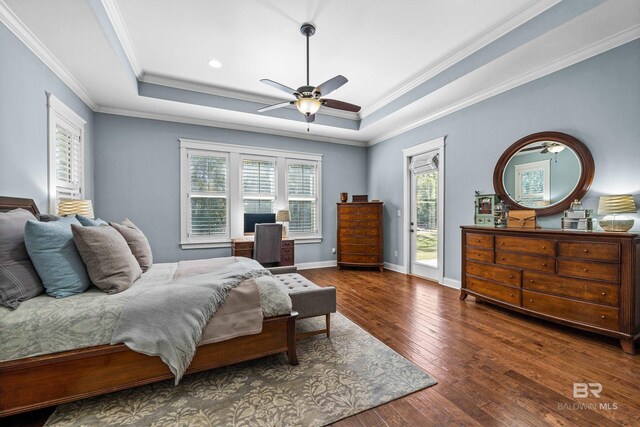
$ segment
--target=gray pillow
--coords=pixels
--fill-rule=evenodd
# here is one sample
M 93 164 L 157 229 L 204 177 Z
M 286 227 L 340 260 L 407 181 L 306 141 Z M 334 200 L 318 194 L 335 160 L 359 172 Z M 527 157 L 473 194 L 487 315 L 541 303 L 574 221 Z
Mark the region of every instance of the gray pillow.
M 106 225 L 87 227 L 72 225 L 73 238 L 77 248 L 85 264 L 92 283 L 102 290 L 110 294 L 117 293 L 129 288 L 142 274 L 141 268 L 129 248 L 126 241 L 115 228 Z
M 42 283 L 28 255 L 24 241 L 24 229 L 27 221 L 37 219 L 29 211 L 22 209 L 16 209 L 11 211 L 0 213 L 0 305 L 14 309 L 18 307 L 21 302 L 41 294 L 44 290 Z
M 121 224 L 115 223 L 110 223 L 125 239 L 128 245 L 144 273 L 151 267 L 153 260 L 151 248 L 148 240 L 141 230 L 128 219 L 125 219 Z

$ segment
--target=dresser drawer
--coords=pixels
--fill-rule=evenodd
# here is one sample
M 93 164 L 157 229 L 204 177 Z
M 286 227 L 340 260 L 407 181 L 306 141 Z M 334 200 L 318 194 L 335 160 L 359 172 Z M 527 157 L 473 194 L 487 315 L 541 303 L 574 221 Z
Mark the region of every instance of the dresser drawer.
M 355 204 L 350 206 L 339 206 L 339 210 L 340 214 L 351 214 L 374 213 L 378 214 L 381 210 L 381 205 L 377 204 L 372 206 L 364 205 L 359 205 Z
M 379 256 L 375 255 L 364 255 L 344 254 L 340 254 L 338 262 L 346 263 L 365 264 L 375 264 L 379 263 Z
M 490 265 L 482 264 L 470 261 L 466 261 L 466 273 L 494 281 L 514 286 L 520 286 L 521 280 L 521 271 L 516 269 L 512 269 L 504 267 L 500 267 L 495 265 Z
M 619 306 L 619 285 L 591 281 L 580 279 L 575 279 L 525 271 L 523 274 L 523 288 L 570 298 L 574 298 L 594 303 L 615 306 Z
M 523 291 L 523 307 L 530 310 L 560 318 L 596 326 L 607 329 L 614 330 L 618 330 L 619 326 L 618 317 L 619 310 L 615 308 L 552 296 L 530 291 Z
M 467 289 L 497 300 L 499 300 L 514 305 L 520 305 L 520 289 L 501 285 L 467 275 L 465 284 Z
M 364 244 L 377 245 L 380 237 L 370 236 L 346 236 L 342 235 L 344 236 L 339 236 L 339 242 L 341 245 L 346 244 L 353 244 L 351 243 L 360 244 Z
M 481 249 L 469 247 L 466 247 L 465 252 L 467 260 L 469 259 L 486 262 L 493 262 L 493 250 L 487 249 Z
M 357 244 L 341 244 L 340 248 L 342 253 L 347 254 L 376 254 L 377 256 L 378 250 L 377 245 Z
M 505 236 L 496 236 L 496 250 L 505 251 L 510 251 L 531 254 L 551 256 L 555 256 L 555 241 L 543 239 L 525 238 Z
M 378 228 L 346 228 L 340 227 L 339 232 L 339 236 L 378 236 Z
M 340 227 L 349 228 L 375 228 L 379 227 L 379 222 L 375 221 L 368 220 L 364 221 L 350 220 L 341 220 L 340 225 Z
M 295 245 L 295 241 L 293 240 L 283 240 L 282 243 L 281 247 L 284 248 L 293 248 Z
M 237 250 L 252 250 L 254 246 L 254 242 L 252 241 L 239 241 L 237 242 L 233 242 L 231 246 Z
M 558 259 L 558 275 L 569 276 L 600 280 L 617 283 L 619 282 L 619 265 L 617 264 L 599 263 L 595 262 L 579 261 L 563 259 Z
M 487 235 L 476 233 L 466 233 L 466 237 L 465 239 L 466 245 L 479 247 L 486 248 L 493 248 L 493 235 Z
M 343 221 L 378 221 L 380 216 L 376 213 L 365 213 L 361 214 L 353 213 L 344 213 L 340 212 L 340 220 Z
M 620 245 L 616 243 L 599 243 L 595 245 L 591 242 L 558 242 L 558 257 L 577 258 L 597 260 L 619 262 L 620 258 Z
M 506 265 L 528 269 L 542 271 L 550 273 L 555 273 L 555 258 L 528 255 L 524 255 L 505 252 L 496 252 L 496 264 Z

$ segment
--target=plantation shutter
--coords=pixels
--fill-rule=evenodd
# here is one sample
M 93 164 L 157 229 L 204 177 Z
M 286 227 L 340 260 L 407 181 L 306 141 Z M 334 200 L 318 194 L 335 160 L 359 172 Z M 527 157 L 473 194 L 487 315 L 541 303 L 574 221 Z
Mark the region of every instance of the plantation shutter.
M 82 130 L 58 116 L 55 125 L 55 203 L 56 211 L 61 199 L 82 199 L 83 156 L 82 147 Z
M 291 219 L 288 230 L 292 233 L 303 233 L 307 234 L 316 233 L 318 229 L 317 219 L 318 217 L 317 209 L 318 205 L 317 194 L 317 163 L 313 162 L 297 162 L 293 161 L 288 164 L 287 177 L 288 184 L 287 189 L 288 200 Z
M 276 193 L 276 184 L 275 180 L 276 170 L 276 160 L 264 159 L 244 158 L 242 162 L 242 179 L 243 205 L 245 213 L 273 213 Z
M 228 233 L 228 156 L 223 154 L 199 154 L 189 153 L 188 157 L 190 178 L 189 198 L 191 206 L 190 213 L 189 236 L 203 236 L 226 237 Z

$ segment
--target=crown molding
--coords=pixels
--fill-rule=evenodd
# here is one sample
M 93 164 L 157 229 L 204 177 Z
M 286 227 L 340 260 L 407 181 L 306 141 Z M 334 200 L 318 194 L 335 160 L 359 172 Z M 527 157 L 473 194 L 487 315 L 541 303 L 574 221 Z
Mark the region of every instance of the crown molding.
M 49 68 L 90 108 L 95 111 L 97 107 L 97 104 L 90 94 L 60 62 L 55 57 L 45 46 L 10 9 L 3 0 L 0 0 L 0 21 L 39 59 Z
M 107 14 L 107 16 L 124 50 L 130 65 L 134 71 L 138 80 L 144 74 L 143 70 L 138 59 L 134 46 L 127 30 L 119 8 L 114 0 L 101 0 L 103 6 Z
M 534 69 L 517 77 L 512 78 L 486 90 L 477 93 L 458 102 L 453 103 L 429 115 L 418 120 L 412 121 L 390 132 L 383 133 L 368 142 L 367 146 L 372 146 L 428 123 L 475 104 L 502 93 L 565 68 L 617 47 L 634 40 L 640 38 L 640 24 L 639 24 L 600 40 L 590 45 Z
M 360 117 L 364 118 L 434 77 L 443 71 L 459 62 L 530 20 L 541 13 L 560 2 L 560 0 L 543 0 L 526 6 L 515 12 L 473 39 L 462 48 L 451 53 L 436 61 L 435 64 L 425 69 L 416 76 L 394 89 L 386 95 L 370 106 L 361 110 Z
M 329 137 L 299 132 L 288 131 L 262 127 L 204 119 L 167 114 L 146 112 L 112 107 L 100 106 L 94 112 L 131 117 L 196 125 L 235 130 L 300 139 L 361 147 L 367 147 L 366 142 L 346 139 Z

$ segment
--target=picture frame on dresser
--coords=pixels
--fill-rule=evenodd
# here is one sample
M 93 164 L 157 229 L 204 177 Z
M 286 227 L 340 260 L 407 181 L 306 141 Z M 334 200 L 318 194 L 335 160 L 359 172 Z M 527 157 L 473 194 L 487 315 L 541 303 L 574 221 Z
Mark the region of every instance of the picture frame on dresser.
M 462 226 L 462 259 L 460 300 L 465 300 L 468 295 L 510 310 L 619 339 L 624 353 L 635 354 L 635 342 L 640 336 L 640 235 L 632 233 L 594 232 L 536 229 L 492 229 L 484 227 Z

